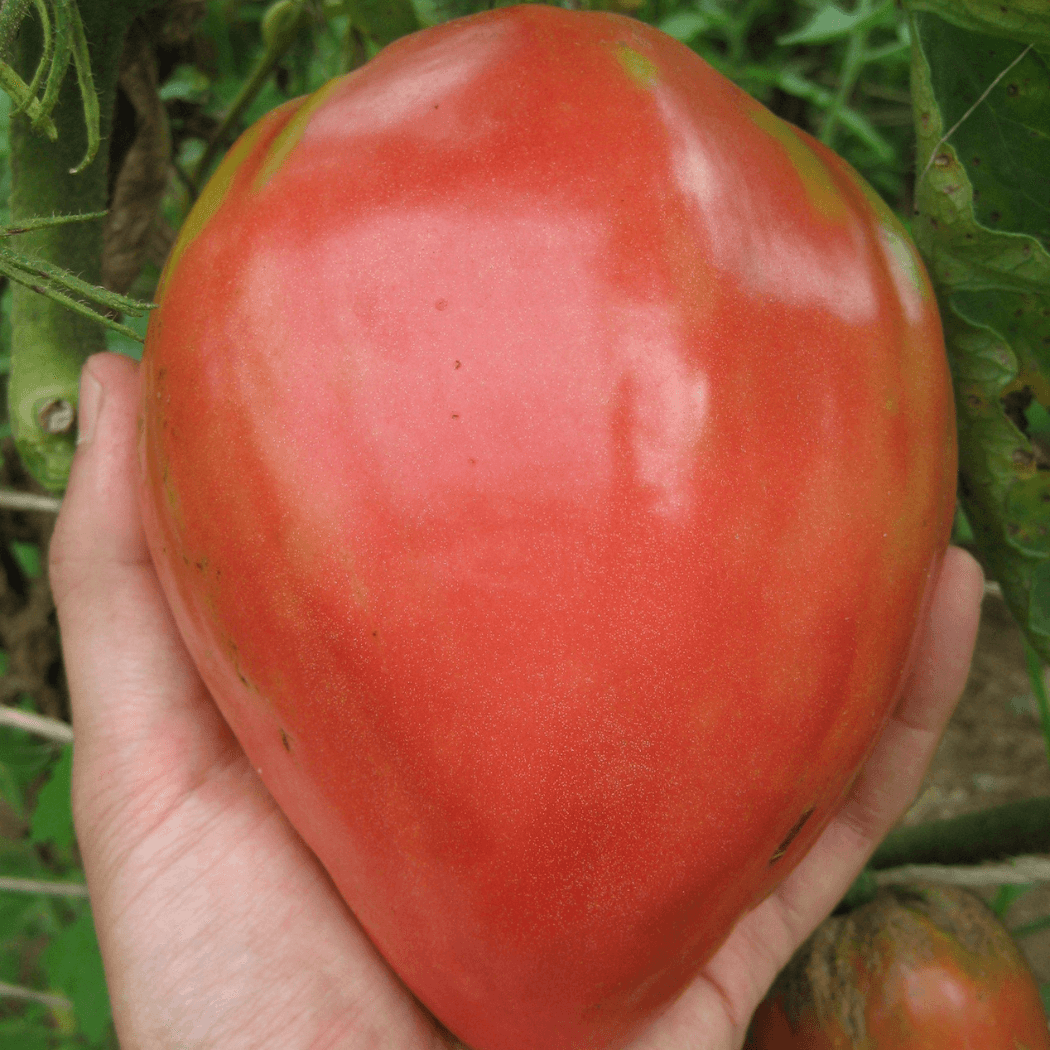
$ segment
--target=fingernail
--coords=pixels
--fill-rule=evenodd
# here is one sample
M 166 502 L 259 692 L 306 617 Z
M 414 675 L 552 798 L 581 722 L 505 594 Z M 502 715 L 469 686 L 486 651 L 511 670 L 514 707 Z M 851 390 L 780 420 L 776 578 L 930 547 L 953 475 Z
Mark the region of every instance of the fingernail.
M 77 444 L 81 445 L 89 443 L 93 438 L 103 399 L 103 387 L 90 371 L 90 361 L 83 366 L 80 379 L 78 403 L 78 418 L 79 422 Z

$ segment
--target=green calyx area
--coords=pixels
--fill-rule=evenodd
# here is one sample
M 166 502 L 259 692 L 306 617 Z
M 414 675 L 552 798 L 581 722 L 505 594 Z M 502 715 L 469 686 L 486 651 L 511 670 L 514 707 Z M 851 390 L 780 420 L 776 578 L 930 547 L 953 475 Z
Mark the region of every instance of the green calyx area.
M 617 47 L 617 56 L 621 64 L 630 77 L 642 87 L 648 89 L 654 86 L 659 77 L 659 69 L 649 58 L 621 42 Z

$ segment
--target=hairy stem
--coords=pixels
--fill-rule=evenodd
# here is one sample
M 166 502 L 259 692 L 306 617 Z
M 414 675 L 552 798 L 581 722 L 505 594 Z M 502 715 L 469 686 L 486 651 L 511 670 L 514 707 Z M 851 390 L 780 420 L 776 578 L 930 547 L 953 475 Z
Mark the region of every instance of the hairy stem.
M 52 117 L 58 135 L 53 143 L 33 130 L 29 114 L 14 114 L 11 119 L 12 224 L 39 217 L 106 210 L 108 190 L 108 145 L 124 38 L 133 20 L 158 0 L 78 0 L 98 98 L 102 146 L 92 162 L 73 175 L 89 148 L 81 90 L 89 86 L 70 69 L 64 79 Z M 106 347 L 100 324 L 34 292 L 31 287 L 16 285 L 12 289 L 12 366 L 7 393 L 13 435 L 27 469 L 48 491 L 59 492 L 65 487 L 76 439 L 71 425 L 55 434 L 54 419 L 74 419 L 73 413 L 54 413 L 55 404 L 76 408 L 80 367 L 87 356 Z M 102 220 L 36 229 L 21 236 L 19 248 L 96 285 L 101 279 Z M 14 67 L 24 80 L 31 80 L 40 60 L 44 41 L 35 18 L 24 19 L 13 51 Z

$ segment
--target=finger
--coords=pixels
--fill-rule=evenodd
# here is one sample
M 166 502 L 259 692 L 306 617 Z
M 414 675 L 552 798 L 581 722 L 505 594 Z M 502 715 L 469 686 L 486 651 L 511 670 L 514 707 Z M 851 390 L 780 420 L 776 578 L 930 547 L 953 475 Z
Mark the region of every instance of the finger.
M 98 354 L 85 363 L 81 383 L 81 435 L 50 549 L 50 578 L 55 597 L 70 693 L 75 737 L 74 799 L 77 821 L 117 820 L 116 799 L 135 803 L 141 819 L 143 806 L 170 806 L 185 787 L 228 751 L 231 739 L 199 679 L 178 634 L 155 576 L 141 525 L 137 499 L 137 422 L 139 395 L 138 368 L 134 362 L 115 354 Z
M 958 548 L 949 548 L 943 563 L 909 684 L 838 814 L 802 861 L 770 897 L 744 918 L 705 971 L 730 1003 L 743 1004 L 738 1021 L 743 1024 L 776 975 L 797 948 L 843 896 L 877 846 L 914 800 L 948 721 L 964 688 L 975 642 L 983 590 L 983 572 L 971 556 Z

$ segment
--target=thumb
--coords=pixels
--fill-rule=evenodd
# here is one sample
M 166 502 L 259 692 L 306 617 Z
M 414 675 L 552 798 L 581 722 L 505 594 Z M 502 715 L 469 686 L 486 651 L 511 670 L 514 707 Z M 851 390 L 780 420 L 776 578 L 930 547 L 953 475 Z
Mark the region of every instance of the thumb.
M 133 838 L 179 800 L 205 769 L 229 755 L 231 739 L 184 648 L 153 569 L 140 518 L 138 502 L 137 421 L 139 406 L 139 366 L 120 355 L 104 353 L 90 357 L 82 370 L 79 406 L 81 435 L 50 549 L 50 577 L 56 605 L 71 702 L 74 733 L 74 810 L 78 831 L 86 841 L 99 831 L 107 839 Z

